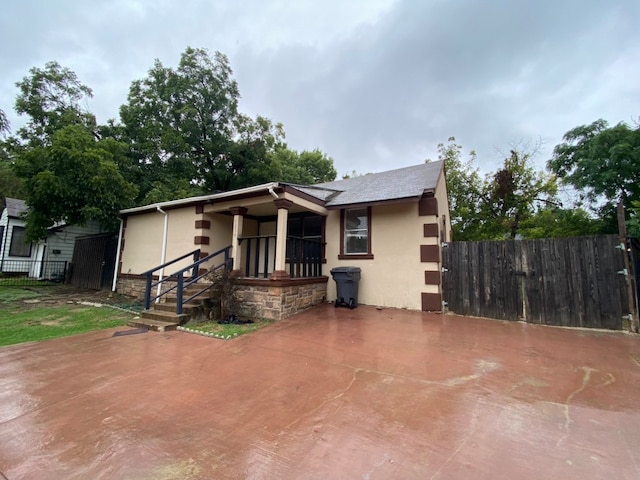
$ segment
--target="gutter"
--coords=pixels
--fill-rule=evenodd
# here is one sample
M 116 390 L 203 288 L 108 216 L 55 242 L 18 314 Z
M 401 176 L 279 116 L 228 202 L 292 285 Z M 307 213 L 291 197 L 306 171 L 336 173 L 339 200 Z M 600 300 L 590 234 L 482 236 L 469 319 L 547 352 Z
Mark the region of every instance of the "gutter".
M 195 197 L 191 197 L 172 201 L 162 202 L 152 204 L 144 206 L 120 210 L 120 213 L 125 215 L 150 211 L 171 207 L 176 207 L 182 205 L 228 198 L 249 193 L 262 192 L 262 191 L 267 192 L 280 186 L 280 182 L 272 182 L 270 183 L 234 190 L 227 192 Z

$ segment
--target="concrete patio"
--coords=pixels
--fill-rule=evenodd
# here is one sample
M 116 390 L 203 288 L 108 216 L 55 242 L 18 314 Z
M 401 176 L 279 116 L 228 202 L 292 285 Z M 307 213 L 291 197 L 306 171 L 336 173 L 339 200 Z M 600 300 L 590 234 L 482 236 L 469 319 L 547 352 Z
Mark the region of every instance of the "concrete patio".
M 510 479 L 557 478 L 568 479 L 640 479 L 640 337 L 614 333 L 574 330 L 361 306 L 354 311 L 323 305 L 244 337 L 223 341 L 180 332 L 111 336 L 127 327 L 0 349 L 0 472 L 8 479 L 282 479 L 287 478 L 388 479 Z

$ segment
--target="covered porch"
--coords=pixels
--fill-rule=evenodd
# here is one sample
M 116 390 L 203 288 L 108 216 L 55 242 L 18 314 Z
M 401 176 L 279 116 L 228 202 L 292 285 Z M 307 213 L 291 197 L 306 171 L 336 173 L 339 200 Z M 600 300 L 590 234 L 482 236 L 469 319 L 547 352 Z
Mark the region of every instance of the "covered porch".
M 307 198 L 299 191 L 289 186 L 275 185 L 258 192 L 241 193 L 235 198 L 222 198 L 202 206 L 202 221 L 212 223 L 214 218 L 226 217 L 230 224 L 228 241 L 231 246 L 232 267 L 239 286 L 239 295 L 243 301 L 244 314 L 249 315 L 257 311 L 264 318 L 281 319 L 323 302 L 327 296 L 327 278 L 325 251 L 325 222 L 328 211 L 317 199 Z M 222 232 L 211 232 L 219 236 Z
M 293 189 L 282 187 L 266 189 L 265 194 L 211 202 L 202 207 L 203 226 L 210 226 L 214 217 L 232 217 L 228 240 L 230 244 L 234 272 L 241 278 L 256 280 L 283 281 L 293 279 L 324 277 L 323 266 L 326 262 L 325 255 L 325 220 L 328 213 L 325 207 L 293 194 Z M 201 243 L 209 243 L 209 237 L 201 236 Z M 219 236 L 221 232 L 211 232 Z

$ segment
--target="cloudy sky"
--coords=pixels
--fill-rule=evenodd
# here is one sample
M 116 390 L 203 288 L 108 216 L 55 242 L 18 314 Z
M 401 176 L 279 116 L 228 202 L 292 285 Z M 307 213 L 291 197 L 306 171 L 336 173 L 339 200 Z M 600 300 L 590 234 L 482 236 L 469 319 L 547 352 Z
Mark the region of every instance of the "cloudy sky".
M 53 59 L 75 71 L 95 93 L 90 108 L 101 122 L 117 116 L 132 80 L 144 77 L 156 57 L 168 66 L 175 66 L 187 45 L 227 53 L 242 94 L 241 111 L 252 115 L 261 114 L 284 124 L 289 145 L 299 150 L 319 147 L 333 158 L 339 174 L 375 172 L 422 162 L 426 158 L 436 158 L 436 145 L 454 135 L 465 150 L 478 151 L 478 165 L 484 172 L 495 171 L 512 142 L 543 142 L 536 160 L 541 167 L 568 129 L 603 118 L 614 124 L 620 121 L 631 123 L 640 116 L 640 0 L 309 0 L 91 0 L 6 0 L 3 4 L 0 25 L 3 36 L 0 58 L 0 107 L 7 112 L 15 128 L 21 121 L 12 110 L 17 90 L 14 83 L 29 73 L 28 69 Z

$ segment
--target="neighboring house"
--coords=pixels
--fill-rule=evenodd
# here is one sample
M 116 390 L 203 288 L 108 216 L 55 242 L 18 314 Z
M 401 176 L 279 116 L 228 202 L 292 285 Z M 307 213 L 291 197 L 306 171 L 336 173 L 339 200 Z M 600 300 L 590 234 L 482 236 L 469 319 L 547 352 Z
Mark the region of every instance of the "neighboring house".
M 25 243 L 25 223 L 22 217 L 28 207 L 22 199 L 5 198 L 5 207 L 0 218 L 0 269 L 1 273 L 24 274 L 36 278 L 44 278 L 60 280 L 64 280 L 65 267 L 71 264 L 76 238 L 99 233 L 103 231 L 97 222 L 90 222 L 85 226 L 58 224 L 48 229 L 48 236 L 44 241 L 33 243 Z
M 5 198 L 4 208 L 0 217 L 0 273 L 22 273 L 26 274 L 30 272 L 37 253 L 33 244 L 25 242 L 25 223 L 22 219 L 22 215 L 26 210 L 26 205 L 23 200 L 9 198 Z
M 229 246 L 246 302 L 262 310 L 264 317 L 281 318 L 319 302 L 336 299 L 336 285 L 330 278 L 330 269 L 340 266 L 360 267 L 359 303 L 380 306 L 435 311 L 442 310 L 440 249 L 442 243 L 450 240 L 450 224 L 443 163 L 439 161 L 310 186 L 275 182 L 228 192 L 159 203 L 121 211 L 122 225 L 117 286 L 121 293 L 141 295 L 144 290 L 143 272 L 199 248 L 204 256 Z M 167 274 L 189 265 L 193 261 L 188 258 L 171 267 Z

